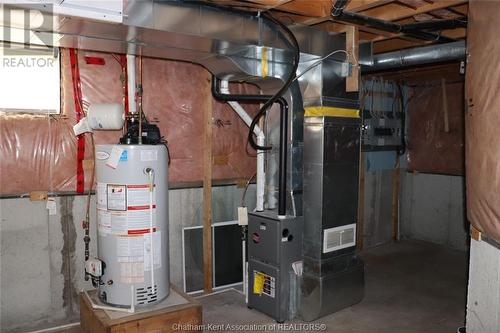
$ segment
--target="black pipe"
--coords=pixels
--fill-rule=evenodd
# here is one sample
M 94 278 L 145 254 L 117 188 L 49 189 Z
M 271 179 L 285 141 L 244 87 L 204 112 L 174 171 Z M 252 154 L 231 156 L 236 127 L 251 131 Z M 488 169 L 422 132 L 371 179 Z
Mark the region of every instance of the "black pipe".
M 459 28 L 467 28 L 467 17 L 462 17 L 458 18 L 439 20 L 433 20 L 413 23 L 402 25 L 402 32 L 410 31 L 427 30 L 434 30 L 432 31 L 441 30 Z
M 280 135 L 279 158 L 279 183 L 278 206 L 278 216 L 286 216 L 286 182 L 287 160 L 287 146 L 288 142 L 287 138 L 288 128 L 288 103 L 283 99 L 278 99 L 277 102 L 279 103 L 281 112 L 280 117 Z
M 220 92 L 220 80 L 216 76 L 212 75 L 212 84 L 211 86 L 212 90 L 212 94 L 216 99 L 227 102 L 232 101 L 236 102 L 257 103 L 263 103 L 269 100 L 273 95 L 263 95 L 257 94 L 259 95 L 237 94 L 224 94 Z
M 342 10 L 346 2 L 345 0 L 337 0 L 332 8 L 331 15 L 334 20 L 371 27 L 376 29 L 393 33 L 402 33 L 410 37 L 423 40 L 439 42 L 443 43 L 455 41 L 455 40 L 441 35 L 428 32 L 415 30 L 409 31 L 404 31 L 404 25 L 367 16 L 356 13 Z
M 278 196 L 278 216 L 286 216 L 286 178 L 287 166 L 288 122 L 288 115 L 289 109 L 288 102 L 283 97 L 279 97 L 274 101 L 280 105 L 280 140 L 279 151 Z M 216 99 L 228 102 L 232 101 L 236 102 L 261 103 L 268 101 L 271 96 L 267 95 L 254 95 L 232 94 L 224 94 L 219 91 L 221 81 L 212 74 L 212 94 Z M 257 115 L 253 120 L 250 126 L 250 135 L 253 135 L 253 129 L 258 121 L 259 115 Z

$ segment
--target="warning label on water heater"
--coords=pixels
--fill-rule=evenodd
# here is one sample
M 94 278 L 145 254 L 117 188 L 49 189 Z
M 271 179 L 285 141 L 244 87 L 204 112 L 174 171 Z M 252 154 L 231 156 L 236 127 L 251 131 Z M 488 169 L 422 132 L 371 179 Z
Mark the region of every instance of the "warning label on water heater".
M 153 233 L 152 238 L 150 234 L 126 236 L 117 237 L 117 247 L 116 252 L 118 261 L 120 264 L 121 270 L 120 272 L 121 282 L 126 283 L 139 283 L 144 281 L 144 271 L 151 271 L 151 257 L 153 257 L 154 270 L 161 267 L 161 259 L 162 255 L 161 250 L 161 232 L 159 231 Z
M 107 209 L 114 211 L 123 211 L 127 210 L 127 190 L 126 185 L 116 185 L 108 184 L 106 193 L 107 199 Z
M 100 235 L 105 235 L 109 234 L 118 235 L 137 235 L 149 233 L 151 228 L 151 217 L 153 221 L 153 230 L 156 231 L 156 190 L 154 186 L 151 193 L 149 184 L 130 185 L 98 183 L 97 188 L 98 229 Z

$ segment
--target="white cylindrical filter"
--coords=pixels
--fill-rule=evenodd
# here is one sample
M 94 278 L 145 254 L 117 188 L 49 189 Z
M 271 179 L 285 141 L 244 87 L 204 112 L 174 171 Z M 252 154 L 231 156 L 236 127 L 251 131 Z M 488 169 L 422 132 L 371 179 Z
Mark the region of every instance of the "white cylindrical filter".
M 97 211 L 98 219 L 98 256 L 105 264 L 99 295 L 102 301 L 114 306 L 142 306 L 159 302 L 169 294 L 168 222 L 168 159 L 167 148 L 163 145 L 96 145 Z M 134 289 L 131 296 L 131 285 Z
M 87 117 L 89 124 L 92 129 L 99 130 L 119 130 L 123 127 L 125 119 L 124 110 L 122 105 L 117 103 L 115 104 L 108 104 L 92 103 L 87 112 Z

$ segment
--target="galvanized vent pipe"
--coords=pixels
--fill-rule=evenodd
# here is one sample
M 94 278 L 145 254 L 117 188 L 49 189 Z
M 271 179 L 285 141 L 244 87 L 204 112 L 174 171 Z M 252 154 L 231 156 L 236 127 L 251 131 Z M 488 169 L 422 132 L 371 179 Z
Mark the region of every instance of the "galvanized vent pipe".
M 362 66 L 362 72 L 366 73 L 400 68 L 405 67 L 430 64 L 434 63 L 464 60 L 466 53 L 466 48 L 465 41 L 457 41 L 457 42 L 419 47 L 391 52 L 374 55 L 373 58 L 372 66 Z

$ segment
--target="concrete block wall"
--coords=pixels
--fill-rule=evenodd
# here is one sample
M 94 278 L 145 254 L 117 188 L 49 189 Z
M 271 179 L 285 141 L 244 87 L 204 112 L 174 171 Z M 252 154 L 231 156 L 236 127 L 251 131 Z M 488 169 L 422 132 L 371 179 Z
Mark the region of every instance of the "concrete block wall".
M 368 248 L 387 243 L 392 242 L 392 180 L 393 170 L 378 170 L 376 171 L 369 171 L 365 173 L 365 187 L 364 210 L 364 237 L 363 242 L 364 248 Z
M 400 208 L 401 213 L 400 220 L 400 233 L 402 238 L 422 240 L 443 245 L 460 250 L 468 250 L 468 227 L 465 212 L 465 190 L 464 177 L 458 176 L 401 172 L 402 188 Z
M 91 283 L 83 280 L 84 266 L 84 256 L 83 231 L 81 224 L 85 216 L 86 196 L 56 197 L 57 215 L 49 215 L 45 201 L 31 201 L 27 198 L 0 199 L 0 293 L 1 297 L 0 332 L 21 332 L 75 322 L 79 320 L 78 294 L 81 289 L 92 289 Z M 203 212 L 203 190 L 199 188 L 169 190 L 169 216 L 170 266 L 171 282 L 180 287 L 183 285 L 182 252 L 182 227 L 202 226 Z M 237 219 L 237 210 L 243 190 L 234 186 L 219 186 L 213 188 L 213 222 L 233 221 Z M 91 198 L 91 254 L 96 255 L 96 238 L 95 197 Z M 255 186 L 251 185 L 246 196 L 247 207 L 255 207 Z
M 482 241 L 471 240 L 470 247 L 470 255 L 469 278 L 467 304 L 466 327 L 467 333 L 496 333 L 500 332 L 500 244 L 490 243 Z

